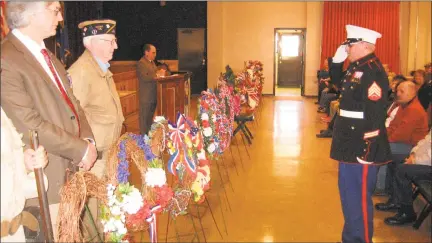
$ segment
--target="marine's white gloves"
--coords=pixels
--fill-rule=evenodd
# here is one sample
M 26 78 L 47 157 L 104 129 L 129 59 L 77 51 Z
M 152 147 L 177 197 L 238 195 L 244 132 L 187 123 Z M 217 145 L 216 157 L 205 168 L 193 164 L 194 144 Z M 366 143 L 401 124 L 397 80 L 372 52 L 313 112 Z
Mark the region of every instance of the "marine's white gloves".
M 345 49 L 346 45 L 342 45 L 340 46 L 339 46 L 333 58 L 332 57 L 332 62 L 335 63 L 340 63 L 344 62 L 348 55 Z

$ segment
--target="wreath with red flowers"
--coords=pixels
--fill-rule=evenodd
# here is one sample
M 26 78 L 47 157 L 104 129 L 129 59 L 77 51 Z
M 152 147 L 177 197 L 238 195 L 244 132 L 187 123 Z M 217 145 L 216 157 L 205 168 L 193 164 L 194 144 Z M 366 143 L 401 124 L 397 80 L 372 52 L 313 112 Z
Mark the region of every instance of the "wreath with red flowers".
M 190 118 L 185 116 L 184 114 L 178 113 L 177 118 L 177 122 L 174 124 L 170 122 L 168 126 L 169 132 L 168 134 L 167 145 L 171 156 L 168 162 L 168 169 L 176 178 L 179 190 L 184 192 L 188 191 L 193 198 L 195 202 L 202 202 L 204 199 L 203 195 L 206 190 L 208 190 L 210 181 L 210 164 L 206 157 L 204 146 L 202 131 L 196 121 L 194 121 Z M 182 209 L 185 212 L 187 205 Z
M 202 91 L 201 95 L 198 100 L 198 111 L 197 118 L 198 124 L 202 131 L 203 136 L 204 148 L 210 159 L 216 159 L 220 155 L 219 150 L 219 142 L 220 144 L 219 132 L 217 124 L 218 113 L 220 112 L 218 102 L 218 98 L 212 90 L 208 89 L 207 91 Z

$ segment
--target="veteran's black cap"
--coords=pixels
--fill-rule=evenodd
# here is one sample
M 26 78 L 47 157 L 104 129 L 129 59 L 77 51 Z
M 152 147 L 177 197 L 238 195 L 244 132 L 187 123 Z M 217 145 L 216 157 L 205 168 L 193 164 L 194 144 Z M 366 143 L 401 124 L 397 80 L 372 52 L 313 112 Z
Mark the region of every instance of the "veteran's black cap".
M 116 23 L 116 21 L 107 19 L 103 19 L 105 20 L 90 20 L 82 22 L 77 26 L 82 30 L 82 33 L 83 37 L 90 36 L 105 34 L 111 34 L 115 35 Z

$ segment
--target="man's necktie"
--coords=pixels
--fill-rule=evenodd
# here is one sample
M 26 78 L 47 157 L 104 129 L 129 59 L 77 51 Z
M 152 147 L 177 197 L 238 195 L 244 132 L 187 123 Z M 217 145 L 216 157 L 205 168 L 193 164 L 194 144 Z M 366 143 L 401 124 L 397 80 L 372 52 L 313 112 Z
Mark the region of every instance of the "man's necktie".
M 53 65 L 47 50 L 46 49 L 42 49 L 41 52 L 43 55 L 46 62 L 47 63 L 50 70 L 51 71 L 55 81 L 64 99 L 69 106 L 73 112 L 75 116 L 75 118 L 78 124 L 79 133 L 80 135 L 80 123 L 79 118 L 74 106 L 73 105 L 66 92 L 59 78 L 56 73 Z

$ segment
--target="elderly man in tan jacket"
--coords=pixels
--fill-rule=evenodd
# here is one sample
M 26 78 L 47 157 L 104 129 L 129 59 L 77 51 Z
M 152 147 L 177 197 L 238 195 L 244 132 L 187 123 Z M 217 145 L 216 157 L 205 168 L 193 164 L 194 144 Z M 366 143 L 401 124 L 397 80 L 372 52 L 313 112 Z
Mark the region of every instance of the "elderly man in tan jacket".
M 115 33 L 116 22 L 112 20 L 92 20 L 80 23 L 78 27 L 82 30 L 83 39 L 83 43 L 86 49 L 74 64 L 70 67 L 68 71 L 71 77 L 74 94 L 80 102 L 95 137 L 96 147 L 98 151 L 98 159 L 91 171 L 101 178 L 104 174 L 106 163 L 107 152 L 111 145 L 115 143 L 120 136 L 124 118 L 120 101 L 113 78 L 113 74 L 109 70 L 109 61 L 112 59 L 114 50 L 117 49 L 117 45 Z M 96 217 L 98 210 L 97 204 L 95 199 L 91 199 L 89 203 L 90 210 L 97 223 Z

